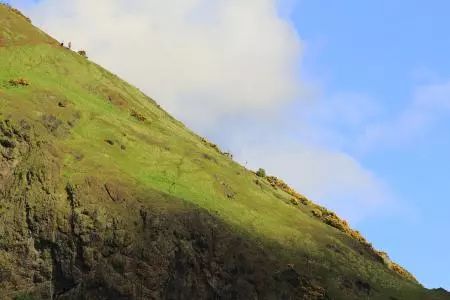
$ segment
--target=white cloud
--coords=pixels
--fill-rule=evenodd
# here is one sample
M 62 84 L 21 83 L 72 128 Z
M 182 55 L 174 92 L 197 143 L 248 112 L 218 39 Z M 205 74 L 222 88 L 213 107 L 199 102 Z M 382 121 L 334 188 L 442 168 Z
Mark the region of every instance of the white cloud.
M 60 40 L 71 41 L 75 47 L 86 48 L 90 57 L 138 86 L 153 97 L 172 113 L 190 123 L 200 127 L 214 122 L 227 115 L 246 114 L 253 110 L 268 111 L 296 98 L 301 90 L 297 75 L 301 54 L 302 44 L 293 27 L 278 15 L 277 0 L 174 0 L 170 1 L 150 0 L 145 1 L 115 0 L 77 0 L 71 1 L 43 0 L 30 12 L 34 21 Z
M 300 191 L 341 213 L 352 221 L 377 213 L 392 201 L 392 196 L 382 182 L 350 156 L 325 145 L 331 140 L 342 137 L 332 128 L 335 124 L 348 128 L 362 123 L 362 109 L 368 102 L 364 96 L 353 94 L 339 95 L 324 102 L 314 103 L 304 98 L 319 98 L 309 92 L 304 81 L 300 80 L 299 71 L 303 44 L 292 24 L 279 15 L 288 16 L 296 1 L 286 0 L 283 11 L 278 8 L 279 0 L 173 0 L 169 1 L 151 0 L 144 1 L 106 0 L 42 0 L 33 7 L 25 8 L 35 23 L 60 40 L 69 41 L 77 48 L 85 48 L 90 58 L 135 84 L 183 121 L 230 148 L 241 162 L 248 160 L 251 167 L 265 166 L 270 173 L 285 179 Z M 291 107 L 300 107 L 301 112 L 297 116 L 286 111 Z M 371 114 L 371 110 L 364 109 L 364 116 Z M 325 140 L 322 146 L 316 142 Z

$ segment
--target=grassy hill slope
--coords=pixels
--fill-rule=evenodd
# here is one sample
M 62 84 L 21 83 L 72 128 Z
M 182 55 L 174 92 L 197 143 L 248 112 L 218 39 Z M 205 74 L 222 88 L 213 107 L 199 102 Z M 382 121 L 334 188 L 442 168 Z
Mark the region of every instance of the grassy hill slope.
M 190 131 L 137 89 L 80 55 L 66 48 L 36 28 L 18 12 L 0 4 L 0 298 L 55 299 L 237 299 L 450 299 L 443 291 L 427 291 L 406 271 L 375 250 L 357 233 L 331 212 L 310 202 L 275 178 L 262 178 L 236 163 L 214 145 Z

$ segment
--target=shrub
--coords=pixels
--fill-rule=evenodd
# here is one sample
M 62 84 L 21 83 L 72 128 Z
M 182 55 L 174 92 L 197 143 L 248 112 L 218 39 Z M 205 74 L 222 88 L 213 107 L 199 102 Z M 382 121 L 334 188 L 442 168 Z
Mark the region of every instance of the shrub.
M 29 86 L 30 84 L 27 80 L 23 78 L 18 78 L 20 79 L 13 79 L 9 80 L 9 84 L 13 86 Z
M 132 114 L 130 115 L 136 119 L 141 122 L 145 122 L 146 120 L 146 118 L 141 114 L 134 110 L 132 110 L 130 114 Z
M 233 159 L 233 154 L 229 152 L 224 152 L 223 155 L 231 159 Z
M 264 177 L 262 178 L 266 177 L 266 173 L 265 169 L 261 168 L 260 167 L 256 173 L 257 176 L 260 177 Z
M 264 177 L 271 186 L 275 189 L 279 189 L 291 196 L 290 203 L 293 205 L 299 205 L 300 203 L 311 208 L 310 213 L 316 218 L 322 222 L 332 227 L 333 227 L 359 242 L 372 254 L 381 262 L 387 263 L 383 253 L 376 251 L 372 245 L 362 236 L 360 232 L 352 229 L 347 222 L 339 217 L 333 212 L 325 208 L 315 204 L 306 198 L 305 196 L 298 193 L 282 180 L 274 176 L 266 176 L 264 169 L 259 169 L 255 174 L 261 177 Z M 400 266 L 392 262 L 391 261 L 389 268 L 401 276 L 411 281 L 416 282 L 415 278 L 407 271 Z M 255 180 L 256 184 L 260 184 L 259 180 Z
M 305 197 L 300 197 L 299 200 L 303 205 L 307 206 L 311 204 L 311 201 L 309 200 Z
M 324 223 L 325 223 L 345 233 L 347 233 L 349 230 L 348 224 L 344 221 L 338 218 L 337 216 L 333 215 L 326 215 L 323 219 Z
M 395 263 L 392 263 L 391 269 L 399 275 L 404 278 L 411 281 L 416 283 L 418 282 L 416 278 L 409 272 L 405 269 L 399 265 Z
M 311 210 L 311 212 L 315 217 L 320 218 L 322 217 L 322 212 L 318 209 L 315 209 Z
M 273 188 L 277 189 L 278 188 L 293 197 L 300 203 L 301 203 L 306 206 L 311 204 L 311 200 L 310 202 L 304 195 L 300 194 L 297 192 L 282 180 L 274 176 L 268 176 L 266 178 Z
M 299 205 L 299 201 L 295 198 L 291 198 L 290 201 L 291 204 L 295 206 L 298 206 Z
M 382 261 L 388 268 L 392 268 L 393 263 L 392 261 L 386 252 L 379 251 L 375 251 L 380 261 Z
M 77 52 L 77 53 L 85 58 L 89 58 L 87 56 L 87 52 L 85 50 L 81 50 Z

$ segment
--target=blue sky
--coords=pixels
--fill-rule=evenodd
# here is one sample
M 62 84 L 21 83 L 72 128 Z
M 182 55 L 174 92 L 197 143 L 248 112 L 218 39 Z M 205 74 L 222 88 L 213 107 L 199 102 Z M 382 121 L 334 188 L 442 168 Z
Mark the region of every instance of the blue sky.
M 316 1 L 302 1 L 294 10 L 292 18 L 301 37 L 305 40 L 307 49 L 304 60 L 307 76 L 323 85 L 328 95 L 343 92 L 355 92 L 370 97 L 383 111 L 379 117 L 381 122 L 395 118 L 410 106 L 417 88 L 431 84 L 444 84 L 450 77 L 450 40 L 448 36 L 450 3 L 446 1 Z M 358 153 L 357 146 L 350 144 L 342 145 L 346 151 L 354 152 L 360 162 L 387 182 L 396 195 L 415 209 L 415 213 L 361 221 L 357 225 L 375 245 L 388 250 L 391 256 L 417 275 L 426 286 L 450 288 L 450 240 L 446 237 L 450 224 L 450 114 L 443 114 L 409 140 L 395 145 L 375 145 L 363 153 Z M 450 103 L 450 94 L 445 94 L 444 98 Z M 399 141 L 404 137 L 398 136 Z
M 443 1 L 399 1 L 251 0 L 176 0 L 172 3 L 156 0 L 136 1 L 38 0 L 10 1 L 22 7 L 38 25 L 60 40 L 72 40 L 74 47 L 87 48 L 90 58 L 112 70 L 141 88 L 188 125 L 233 152 L 238 160 L 252 168 L 263 166 L 272 174 L 282 177 L 300 191 L 344 216 L 378 248 L 387 251 L 391 257 L 412 272 L 425 286 L 450 288 L 450 241 L 447 237 L 450 226 L 450 59 L 450 40 L 448 36 L 450 3 Z M 282 7 L 273 10 L 275 1 Z M 122 53 L 128 53 L 126 65 Z

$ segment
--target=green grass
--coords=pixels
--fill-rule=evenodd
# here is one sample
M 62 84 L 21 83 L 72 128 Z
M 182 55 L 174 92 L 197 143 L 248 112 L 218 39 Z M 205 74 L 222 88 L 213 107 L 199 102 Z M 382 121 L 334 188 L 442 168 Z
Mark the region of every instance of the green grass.
M 359 253 L 360 245 L 341 232 L 321 222 L 312 216 L 309 206 L 295 206 L 290 204 L 291 196 L 279 190 L 275 190 L 265 181 L 205 143 L 181 123 L 175 120 L 139 91 L 112 74 L 70 50 L 60 47 L 58 43 L 30 26 L 28 22 L 19 16 L 11 17 L 4 7 L 0 7 L 0 119 L 26 119 L 41 124 L 44 116 L 54 116 L 63 123 L 53 132 L 55 145 L 63 165 L 62 181 L 78 182 L 91 173 L 113 181 L 119 178 L 140 188 L 156 190 L 184 200 L 207 210 L 250 238 L 259 241 L 261 246 L 278 248 L 280 257 L 304 264 L 295 254 L 308 255 L 316 264 L 318 275 L 326 281 L 330 290 L 337 289 L 333 279 L 342 274 L 365 279 L 377 288 L 408 299 L 419 299 L 425 292 L 419 285 L 406 281 L 375 260 Z M 30 81 L 30 87 L 11 87 L 8 80 L 22 78 Z M 145 117 L 146 121 L 140 121 L 129 114 L 134 109 Z M 343 251 L 339 254 L 328 249 L 326 245 L 334 245 Z M 42 127 L 36 127 L 37 133 L 45 134 Z M 261 180 L 262 186 L 255 184 L 256 179 Z M 113 146 L 105 141 L 112 140 Z M 175 209 L 169 205 L 166 209 Z

